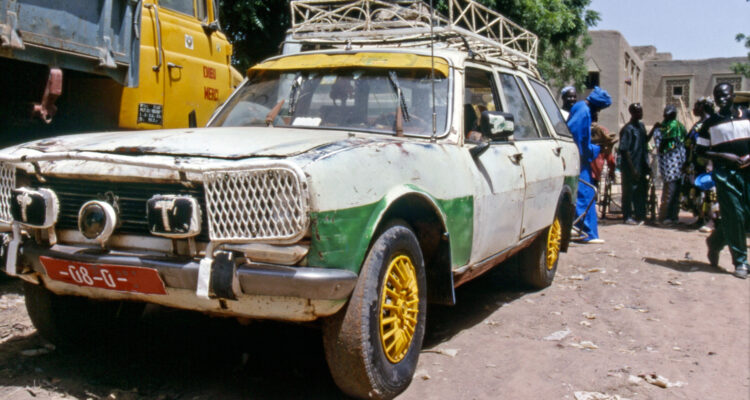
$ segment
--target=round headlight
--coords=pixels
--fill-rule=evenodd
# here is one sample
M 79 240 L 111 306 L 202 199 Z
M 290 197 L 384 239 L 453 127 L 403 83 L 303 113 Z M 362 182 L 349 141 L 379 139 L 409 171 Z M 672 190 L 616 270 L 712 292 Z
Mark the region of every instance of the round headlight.
M 106 241 L 113 233 L 117 218 L 114 208 L 108 203 L 100 201 L 91 201 L 84 204 L 79 211 L 78 220 L 78 227 L 82 235 L 88 239 L 95 240 L 102 242 Z

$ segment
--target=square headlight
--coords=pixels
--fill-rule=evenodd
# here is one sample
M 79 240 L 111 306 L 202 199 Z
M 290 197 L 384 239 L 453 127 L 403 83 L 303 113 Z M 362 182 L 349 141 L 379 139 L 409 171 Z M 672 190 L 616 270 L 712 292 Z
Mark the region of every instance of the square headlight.
M 172 238 L 183 238 L 197 236 L 201 230 L 201 210 L 198 201 L 194 198 L 189 196 L 167 195 L 154 195 L 147 203 L 147 217 L 150 232 L 155 235 Z
M 56 194 L 51 190 L 43 188 L 36 190 L 23 187 L 14 189 L 11 192 L 10 210 L 14 221 L 18 222 L 23 226 L 33 228 L 45 229 L 51 227 L 56 223 L 59 212 L 59 203 Z

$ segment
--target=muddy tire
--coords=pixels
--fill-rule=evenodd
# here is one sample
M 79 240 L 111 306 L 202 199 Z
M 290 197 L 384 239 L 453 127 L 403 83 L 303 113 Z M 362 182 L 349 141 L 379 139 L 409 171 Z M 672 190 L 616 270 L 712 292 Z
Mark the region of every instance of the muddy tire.
M 404 221 L 396 221 L 383 228 L 369 251 L 361 270 L 358 282 L 347 305 L 335 315 L 323 321 L 323 337 L 326 359 L 335 382 L 344 393 L 359 398 L 391 399 L 406 389 L 410 383 L 416 368 L 425 330 L 427 291 L 423 257 L 415 234 Z
M 123 337 L 136 324 L 142 313 L 145 305 L 141 303 L 123 302 L 110 302 L 96 301 L 81 297 L 56 295 L 43 286 L 24 282 L 24 288 L 26 307 L 30 319 L 41 336 L 55 345 L 62 347 L 75 347 L 80 345 L 103 344 L 114 342 Z
M 519 266 L 519 273 L 522 283 L 534 289 L 542 289 L 550 286 L 554 279 L 558 263 L 562 240 L 562 225 L 558 216 L 556 216 L 553 224 L 549 227 L 538 237 L 534 241 L 531 245 L 520 253 L 518 258 Z

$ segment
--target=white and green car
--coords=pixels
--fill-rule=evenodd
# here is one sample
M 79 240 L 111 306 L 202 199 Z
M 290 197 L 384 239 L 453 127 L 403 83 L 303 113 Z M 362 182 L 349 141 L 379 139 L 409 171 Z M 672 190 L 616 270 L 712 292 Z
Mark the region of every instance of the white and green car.
M 146 302 L 230 317 L 321 322 L 327 359 L 334 379 L 344 392 L 357 397 L 390 398 L 403 391 L 412 379 L 421 347 L 428 303 L 454 304 L 454 288 L 517 254 L 523 282 L 538 289 L 552 284 L 560 252 L 567 249 L 579 169 L 579 156 L 552 94 L 534 71 L 499 59 L 482 59 L 454 49 L 398 49 L 381 47 L 309 51 L 272 58 L 250 69 L 246 81 L 215 114 L 207 128 L 63 136 L 28 143 L 0 151 L 0 217 L 5 228 L 4 271 L 26 281 L 27 311 L 41 335 L 58 344 L 72 344 L 128 324 Z

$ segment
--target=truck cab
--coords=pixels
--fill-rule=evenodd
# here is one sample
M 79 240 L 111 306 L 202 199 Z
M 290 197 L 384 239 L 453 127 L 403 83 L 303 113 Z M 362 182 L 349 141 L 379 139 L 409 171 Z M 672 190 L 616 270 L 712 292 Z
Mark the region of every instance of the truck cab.
M 243 79 L 231 65 L 232 47 L 219 27 L 217 2 L 209 0 L 125 0 L 99 1 L 97 6 L 74 2 L 36 2 L 28 0 L 0 0 L 0 84 L 7 94 L 0 101 L 0 119 L 5 127 L 0 145 L 6 145 L 30 139 L 60 134 L 102 130 L 176 128 L 204 125 L 214 110 Z

